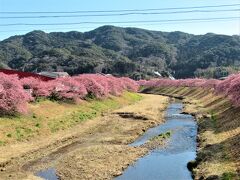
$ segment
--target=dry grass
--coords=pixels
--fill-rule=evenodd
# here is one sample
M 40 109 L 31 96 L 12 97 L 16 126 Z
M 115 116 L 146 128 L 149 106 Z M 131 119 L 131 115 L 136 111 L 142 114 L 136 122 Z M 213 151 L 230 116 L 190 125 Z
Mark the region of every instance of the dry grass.
M 27 142 L 19 142 L 15 144 L 7 145 L 0 148 L 0 177 L 7 177 L 10 175 L 12 179 L 23 179 L 30 178 L 33 172 L 42 168 L 52 166 L 57 167 L 57 171 L 64 177 L 64 173 L 68 173 L 74 179 L 78 179 L 78 176 L 85 177 L 95 176 L 99 179 L 111 177 L 118 174 L 131 163 L 144 153 L 147 152 L 145 148 L 138 149 L 131 148 L 126 145 L 132 142 L 142 134 L 149 128 L 154 126 L 164 121 L 162 117 L 165 109 L 168 103 L 168 98 L 156 95 L 140 95 L 143 99 L 137 102 L 139 95 L 128 94 L 127 98 L 125 97 L 118 98 L 118 105 L 121 100 L 121 105 L 127 104 L 131 101 L 136 103 L 119 109 L 115 111 L 111 110 L 106 110 L 97 117 L 90 121 L 84 121 L 71 128 L 63 130 L 53 133 L 49 136 L 41 136 L 35 137 Z M 99 102 L 95 102 L 89 105 L 91 109 L 102 112 L 104 106 Z M 126 118 L 121 117 L 118 112 L 128 113 L 130 112 L 135 115 L 134 118 L 130 117 Z M 76 167 L 67 165 L 74 163 L 77 163 L 79 158 L 84 166 L 84 171 L 76 164 Z M 46 111 L 47 114 L 56 113 L 56 111 Z M 140 117 L 149 117 L 146 121 Z M 66 164 L 66 171 L 62 169 Z M 46 114 L 41 112 L 43 116 Z M 80 173 L 74 173 L 78 171 Z
M 56 102 L 47 101 L 43 101 L 39 103 L 30 105 L 33 113 L 34 117 L 30 116 L 26 116 L 10 118 L 0 118 L 0 141 L 5 143 L 0 147 L 0 162 L 6 161 L 9 157 L 19 156 L 20 154 L 35 150 L 44 145 L 45 146 L 50 144 L 55 141 L 59 140 L 59 137 L 68 139 L 69 137 L 74 136 L 74 133 L 79 132 L 85 131 L 87 129 L 84 127 L 93 127 L 101 122 L 98 121 L 94 122 L 85 120 L 101 116 L 101 113 L 111 111 L 122 106 L 137 102 L 139 100 L 142 98 L 141 96 L 133 93 L 126 93 L 121 97 L 114 97 L 101 101 L 84 102 L 78 105 L 68 104 L 64 103 L 60 104 Z M 58 131 L 51 131 L 57 129 L 58 127 Z M 41 125 L 36 127 L 36 123 L 37 124 Z M 26 131 L 27 129 L 31 129 L 30 131 Z M 83 112 L 85 116 L 82 117 Z M 9 152 L 9 147 L 11 149 Z M 20 129 L 20 131 L 16 130 Z M 7 135 L 11 134 L 11 136 Z
M 93 146 L 85 147 L 78 150 L 70 154 L 61 160 L 57 166 L 58 171 L 58 175 L 59 175 L 61 179 L 83 179 L 88 180 L 111 179 L 115 176 L 122 174 L 123 169 L 127 168 L 129 164 L 133 163 L 136 159 L 145 154 L 147 150 L 143 148 L 137 148 L 121 145 L 95 145 Z M 86 163 L 86 158 L 87 160 L 88 163 Z
M 151 93 L 162 94 L 179 97 L 184 97 L 184 101 L 185 105 L 184 111 L 193 114 L 195 114 L 198 120 L 199 128 L 199 138 L 200 138 L 198 155 L 201 160 L 199 166 L 193 171 L 197 179 L 201 177 L 205 178 L 212 175 L 217 175 L 223 179 L 235 179 L 240 177 L 240 131 L 240 108 L 233 108 L 229 100 L 221 96 L 216 95 L 212 90 L 208 90 L 199 88 L 186 88 L 181 87 L 179 88 L 156 88 L 148 91 Z
M 148 98 L 145 98 L 141 101 L 139 103 L 124 107 L 115 111 L 117 113 L 122 113 L 120 112 L 127 113 L 133 113 L 137 116 L 143 116 L 150 120 L 159 121 L 159 120 L 162 121 L 163 119 L 162 117 L 163 113 L 162 113 L 164 109 L 168 103 L 168 98 L 160 96 L 158 97 L 155 96 L 157 95 L 153 95 L 147 94 L 149 95 L 141 94 L 141 96 L 146 97 Z
M 47 136 L 51 136 L 54 132 L 62 131 L 70 128 L 86 120 L 94 118 L 100 115 L 104 112 L 106 112 L 137 101 L 141 99 L 139 95 L 132 93 L 126 93 L 121 97 L 111 97 L 107 99 L 100 101 L 94 100 L 89 102 L 83 101 L 79 105 L 64 103 L 53 102 L 48 100 L 45 100 L 38 103 L 29 104 L 30 111 L 28 115 L 17 117 L 0 117 L 0 141 L 2 145 L 10 144 L 20 142 L 26 142 L 37 137 Z

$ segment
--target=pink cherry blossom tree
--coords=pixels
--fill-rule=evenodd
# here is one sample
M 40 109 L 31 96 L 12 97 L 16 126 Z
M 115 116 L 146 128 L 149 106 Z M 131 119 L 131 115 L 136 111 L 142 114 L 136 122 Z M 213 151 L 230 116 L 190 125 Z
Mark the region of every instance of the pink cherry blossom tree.
M 0 73 L 0 115 L 13 115 L 16 113 L 26 113 L 27 111 L 27 103 L 31 98 L 31 96 L 27 93 L 24 90 L 17 76 L 15 75 L 6 75 L 2 73 Z

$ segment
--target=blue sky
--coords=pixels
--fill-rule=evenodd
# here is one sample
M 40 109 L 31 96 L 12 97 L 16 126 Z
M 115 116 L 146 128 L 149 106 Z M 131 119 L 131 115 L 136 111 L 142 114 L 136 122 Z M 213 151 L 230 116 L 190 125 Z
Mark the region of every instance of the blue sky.
M 236 4 L 240 4 L 240 0 L 195 0 L 0 0 L 0 12 L 17 11 L 17 12 L 28 11 L 81 11 L 108 10 L 131 9 L 165 8 L 176 7 L 206 6 L 211 5 Z M 64 23 L 68 22 L 101 21 L 141 21 L 174 19 L 205 18 L 232 17 L 240 17 L 240 11 L 235 11 L 233 12 L 222 12 L 200 13 L 174 14 L 148 15 L 117 16 L 113 17 L 112 16 L 104 17 L 85 17 L 63 18 L 32 19 L 0 19 L 0 24 L 25 23 Z M 236 19 L 231 21 L 217 21 L 205 22 L 183 23 L 146 23 L 124 24 L 120 23 L 112 24 L 113 25 L 124 27 L 136 27 L 161 31 L 181 31 L 194 34 L 204 34 L 210 32 L 214 33 L 231 35 L 236 34 L 240 35 L 240 19 Z M 0 41 L 10 36 L 15 35 L 24 34 L 33 30 L 43 30 L 47 32 L 58 31 L 66 32 L 67 31 L 75 30 L 83 32 L 91 30 L 101 26 L 100 24 L 80 24 L 76 25 L 48 26 L 39 25 L 23 26 L 0 26 Z M 38 14 L 31 15 L 17 14 L 13 15 L 9 14 L 0 14 L 0 17 L 13 16 L 33 16 Z M 236 7 L 222 7 L 217 9 L 240 9 L 240 6 Z

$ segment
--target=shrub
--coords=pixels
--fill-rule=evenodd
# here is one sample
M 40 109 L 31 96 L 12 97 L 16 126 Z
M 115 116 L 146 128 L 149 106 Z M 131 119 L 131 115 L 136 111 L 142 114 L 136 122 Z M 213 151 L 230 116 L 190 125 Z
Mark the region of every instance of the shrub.
M 64 78 L 59 78 L 53 81 L 49 82 L 50 83 L 52 88 L 49 89 L 51 89 L 50 96 L 55 99 L 57 100 L 68 99 L 73 100 L 76 102 L 80 99 L 84 98 L 87 94 L 87 91 L 84 85 L 79 83 L 79 82 L 72 78 L 68 77 Z
M 36 98 L 37 97 L 48 97 L 51 93 L 51 83 L 43 81 L 42 81 L 39 79 L 31 77 L 26 78 L 20 79 L 22 85 L 24 89 L 28 90 L 32 90 L 30 92 L 32 96 Z
M 109 93 L 113 95 L 118 96 L 122 93 L 124 88 L 123 85 L 123 81 L 122 83 L 119 79 L 112 76 L 108 76 L 110 77 L 107 77 L 108 89 Z
M 36 100 L 37 98 L 42 97 L 48 98 L 56 100 L 72 100 L 76 102 L 87 97 L 102 99 L 111 95 L 120 95 L 124 90 L 133 91 L 138 91 L 139 85 L 135 81 L 128 78 L 118 78 L 111 76 L 105 76 L 97 74 L 84 74 L 72 77 L 57 78 L 57 79 L 49 81 L 43 81 L 39 79 L 31 77 L 25 78 L 19 80 L 17 76 L 11 76 L 1 73 L 0 76 L 0 114 L 13 114 L 16 112 L 24 112 L 26 109 L 26 102 Z
M 240 104 L 240 76 L 239 76 L 235 78 L 230 81 L 231 82 L 227 84 L 229 84 L 227 90 L 225 90 L 227 95 L 231 100 L 234 104 L 234 105 L 239 106 Z
M 205 81 L 201 86 L 204 88 L 212 88 L 216 89 L 216 88 L 219 84 L 221 81 L 216 79 L 208 79 L 210 80 L 205 80 Z
M 128 90 L 129 91 L 137 92 L 139 88 L 139 86 L 135 81 L 131 79 L 126 77 L 122 77 L 121 79 L 120 77 L 121 82 L 123 85 L 124 89 Z
M 217 93 L 228 95 L 228 91 L 231 85 L 231 82 L 236 78 L 240 76 L 239 74 L 234 74 L 236 75 L 232 75 L 230 76 L 226 79 L 222 81 L 217 85 L 215 89 Z
M 79 83 L 84 85 L 87 91 L 89 97 L 103 98 L 106 94 L 104 87 L 99 83 L 96 81 L 92 75 L 87 75 L 88 74 L 84 75 L 81 75 L 73 77 L 74 81 L 75 80 Z
M 0 114 L 3 115 L 13 115 L 16 113 L 25 113 L 27 110 L 27 101 L 30 101 L 31 97 L 28 93 L 25 92 L 17 76 L 13 75 L 6 75 L 2 73 L 0 73 Z
M 150 87 L 194 87 L 209 88 L 214 89 L 214 91 L 218 94 L 222 94 L 226 96 L 232 101 L 235 106 L 240 106 L 240 74 L 235 74 L 230 76 L 226 79 L 221 81 L 222 80 L 210 79 L 201 79 L 197 78 L 193 79 L 181 79 L 177 80 L 165 79 L 153 79 L 148 81 L 142 80 L 138 81 L 138 84 L 143 86 Z

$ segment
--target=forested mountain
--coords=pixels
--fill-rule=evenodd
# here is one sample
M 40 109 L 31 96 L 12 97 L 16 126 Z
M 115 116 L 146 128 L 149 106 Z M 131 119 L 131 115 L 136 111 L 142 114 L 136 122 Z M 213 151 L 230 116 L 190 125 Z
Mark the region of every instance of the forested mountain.
M 46 33 L 42 31 L 34 31 L 21 36 L 14 36 L 0 42 L 0 67 L 7 67 L 20 70 L 33 72 L 48 71 L 66 71 L 71 74 L 99 72 L 130 76 L 134 78 L 144 78 L 151 77 L 154 71 L 167 71 L 172 73 L 175 77 L 180 78 L 199 76 L 212 77 L 219 77 L 227 75 L 230 72 L 238 71 L 240 66 L 240 36 L 231 36 L 211 34 L 201 35 L 194 35 L 181 32 L 167 32 L 153 31 L 135 28 L 123 28 L 111 26 L 103 26 L 91 31 L 83 33 L 74 31 L 65 33 L 61 32 Z

